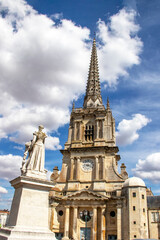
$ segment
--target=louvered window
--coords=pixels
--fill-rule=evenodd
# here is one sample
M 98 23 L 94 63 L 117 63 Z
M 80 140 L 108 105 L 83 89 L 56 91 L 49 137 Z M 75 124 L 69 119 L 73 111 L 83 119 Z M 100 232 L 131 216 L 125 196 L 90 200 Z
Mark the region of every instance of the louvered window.
M 85 140 L 88 141 L 92 141 L 94 137 L 94 126 L 92 125 L 86 125 L 85 130 Z

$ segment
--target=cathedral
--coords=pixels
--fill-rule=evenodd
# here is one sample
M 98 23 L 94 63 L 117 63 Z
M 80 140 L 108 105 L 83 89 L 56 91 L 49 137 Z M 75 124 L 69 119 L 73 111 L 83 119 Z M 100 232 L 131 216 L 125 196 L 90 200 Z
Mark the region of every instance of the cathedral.
M 86 92 L 82 108 L 77 108 L 73 105 L 70 120 L 68 139 L 63 150 L 60 151 L 63 154 L 62 167 L 60 174 L 57 167 L 54 168 L 50 180 L 54 182 L 55 186 L 51 191 L 49 196 L 51 214 L 50 219 L 50 225 L 51 229 L 55 234 L 56 239 L 61 239 L 66 240 L 70 239 L 79 240 L 85 239 L 90 240 L 110 240 L 121 239 L 125 240 L 149 238 L 149 228 L 147 200 L 147 189 L 143 180 L 135 177 L 129 178 L 125 166 L 122 162 L 120 174 L 118 171 L 118 166 L 120 159 L 119 150 L 116 145 L 115 128 L 115 120 L 112 114 L 108 98 L 106 108 L 103 104 L 101 94 L 96 43 L 94 38 L 92 49 Z M 160 235 L 157 231 L 157 239 L 160 239 Z
M 40 125 L 38 131 L 33 133 L 33 140 L 25 144 L 25 150 L 21 170 L 21 175 L 9 182 L 15 189 L 12 205 L 8 222 L 6 227 L 0 229 L 0 240 L 109 240 L 157 239 L 160 239 L 160 196 L 153 196 L 151 189 L 148 189 L 142 179 L 135 177 L 129 178 L 127 173 L 125 163 L 121 164 L 119 173 L 118 168 L 120 159 L 119 150 L 116 145 L 115 126 L 115 120 L 112 114 L 108 98 L 106 106 L 103 105 L 101 93 L 96 45 L 96 42 L 94 38 L 92 49 L 86 92 L 84 99 L 83 107 L 76 109 L 73 103 L 68 134 L 68 139 L 61 153 L 63 155 L 61 172 L 55 165 L 49 181 L 47 180 L 46 171 L 44 167 L 45 155 L 44 156 L 45 146 L 44 142 L 47 136 L 43 131 L 44 126 Z

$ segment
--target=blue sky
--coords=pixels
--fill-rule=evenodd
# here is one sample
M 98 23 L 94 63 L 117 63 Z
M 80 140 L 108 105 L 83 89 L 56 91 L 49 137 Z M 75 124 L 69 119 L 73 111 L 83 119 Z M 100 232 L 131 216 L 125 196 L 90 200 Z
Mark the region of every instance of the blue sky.
M 24 150 L 24 143 L 32 138 L 32 134 L 37 128 L 39 124 L 44 124 L 48 137 L 46 144 L 46 167 L 50 175 L 54 166 L 61 168 L 62 155 L 59 151 L 67 140 L 70 113 L 73 99 L 77 108 L 82 106 L 87 78 L 93 37 L 95 32 L 96 36 L 102 95 L 104 106 L 109 96 L 111 108 L 116 121 L 117 143 L 121 157 L 120 166 L 123 161 L 126 165 L 129 176 L 137 176 L 142 178 L 148 187 L 152 188 L 155 195 L 160 194 L 159 184 L 160 180 L 160 113 L 160 90 L 160 30 L 160 0 L 131 0 L 121 1 L 83 0 L 79 1 L 75 0 L 30 0 L 26 1 L 20 0 L 6 0 L 0 0 L 0 9 L 1 13 L 0 22 L 0 52 L 1 56 L 0 65 L 0 158 L 0 208 L 10 208 L 13 190 L 8 181 L 20 174 L 19 170 Z

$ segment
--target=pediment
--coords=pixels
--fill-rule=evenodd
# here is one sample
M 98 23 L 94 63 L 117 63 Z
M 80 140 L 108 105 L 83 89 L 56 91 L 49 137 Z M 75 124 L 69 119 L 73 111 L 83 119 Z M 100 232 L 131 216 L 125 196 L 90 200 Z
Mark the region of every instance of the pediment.
M 84 190 L 77 191 L 69 195 L 64 197 L 63 199 L 68 200 L 89 200 L 87 201 L 92 200 L 98 200 L 96 201 L 106 200 L 109 198 L 105 196 L 91 191 L 90 190 L 82 189 Z

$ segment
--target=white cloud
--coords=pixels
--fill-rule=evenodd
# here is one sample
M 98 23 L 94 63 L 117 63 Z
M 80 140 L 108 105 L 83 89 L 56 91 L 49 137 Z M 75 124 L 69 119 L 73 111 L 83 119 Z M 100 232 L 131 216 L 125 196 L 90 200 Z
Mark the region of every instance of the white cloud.
M 39 14 L 22 0 L 15 0 L 13 5 L 11 0 L 1 1 L 1 9 L 8 9 L 9 11 L 4 18 L 0 17 L 0 24 L 1 30 L 0 35 L 0 55 L 1 53 L 0 68 L 1 73 L 0 82 L 0 107 L 2 116 L 0 119 L 0 138 L 6 138 L 10 135 L 9 140 L 19 143 L 23 143 L 32 137 L 32 133 L 39 124 L 43 124 L 49 132 L 55 130 L 69 121 L 69 108 L 71 101 L 84 91 L 85 87 L 85 81 L 87 74 L 90 51 L 84 40 L 89 39 L 89 30 L 86 28 L 77 27 L 73 22 L 63 19 L 59 25 L 46 16 Z
M 22 161 L 22 157 L 20 156 L 15 156 L 11 154 L 7 154 L 9 155 L 0 155 L 0 178 L 7 180 L 10 180 L 20 175 L 20 169 Z
M 50 181 L 50 177 L 52 173 L 50 170 L 48 171 L 47 172 L 47 180 Z
M 18 149 L 20 151 L 24 151 L 24 147 L 22 146 L 14 146 L 14 149 Z
M 8 193 L 8 192 L 6 188 L 0 186 L 0 194 L 3 193 L 4 194 Z
M 56 14 L 52 14 L 50 17 L 54 19 L 58 20 L 63 18 L 63 13 L 54 13 Z
M 117 130 L 118 128 L 118 132 L 116 132 L 116 137 L 118 146 L 119 145 L 125 145 L 133 143 L 133 142 L 139 138 L 139 136 L 138 131 L 148 124 L 151 120 L 144 116 L 145 115 L 139 114 L 134 114 L 133 116 L 132 114 L 132 119 L 130 120 L 123 119 L 118 125 Z
M 44 124 L 48 134 L 52 132 L 69 121 L 69 108 L 72 100 L 84 92 L 89 64 L 90 52 L 91 44 L 86 42 L 89 38 L 90 30 L 77 25 L 71 21 L 64 19 L 59 20 L 58 24 L 45 15 L 39 14 L 23 0 L 5 0 L 0 0 L 0 10 L 7 10 L 5 17 L 0 17 L 0 73 L 1 71 L 0 80 L 0 138 L 9 138 L 9 140 L 21 144 L 32 139 L 32 134 L 37 128 L 38 124 Z M 139 28 L 135 23 L 135 13 L 122 10 L 119 13 L 111 17 L 109 26 L 101 21 L 98 22 L 99 36 L 104 45 L 99 49 L 100 61 L 100 72 L 102 72 L 102 81 L 106 80 L 111 84 L 116 84 L 117 77 L 126 74 L 126 69 L 134 64 L 139 64 L 139 55 L 142 44 L 140 40 L 135 36 Z M 52 140 L 53 145 L 51 149 L 59 149 L 60 147 L 56 139 Z
M 133 169 L 134 174 L 139 177 L 150 180 L 154 182 L 156 182 L 160 181 L 160 152 L 156 152 L 158 153 L 154 153 L 147 156 L 145 160 L 143 160 L 139 159 L 135 169 Z
M 46 141 L 45 145 L 46 149 L 51 150 L 58 150 L 62 148 L 62 146 L 60 144 L 59 138 L 50 136 L 49 135 L 46 139 Z
M 3 179 L 7 180 L 11 180 L 21 175 L 20 170 L 20 169 L 22 165 L 22 157 L 18 155 L 15 155 L 9 154 L 7 155 L 0 155 L 0 178 Z M 56 138 L 49 137 L 49 142 L 45 144 L 47 145 L 48 143 L 48 149 L 54 150 L 56 149 L 60 149 L 61 147 L 59 144 L 59 140 Z M 4 189 L 1 186 L 0 189 L 0 193 L 6 193 Z M 47 178 L 49 178 L 51 174 L 51 171 L 48 171 L 47 174 Z
M 101 71 L 100 70 L 102 80 L 107 82 L 110 86 L 112 85 L 116 85 L 117 81 L 120 76 L 128 76 L 127 69 L 140 63 L 139 55 L 141 52 L 143 45 L 141 39 L 137 37 L 137 33 L 139 30 L 139 26 L 135 22 L 136 12 L 132 10 L 128 11 L 123 9 L 116 14 L 110 17 L 110 22 L 106 25 L 104 21 L 99 20 L 98 25 L 98 36 L 103 44 L 99 52 Z

